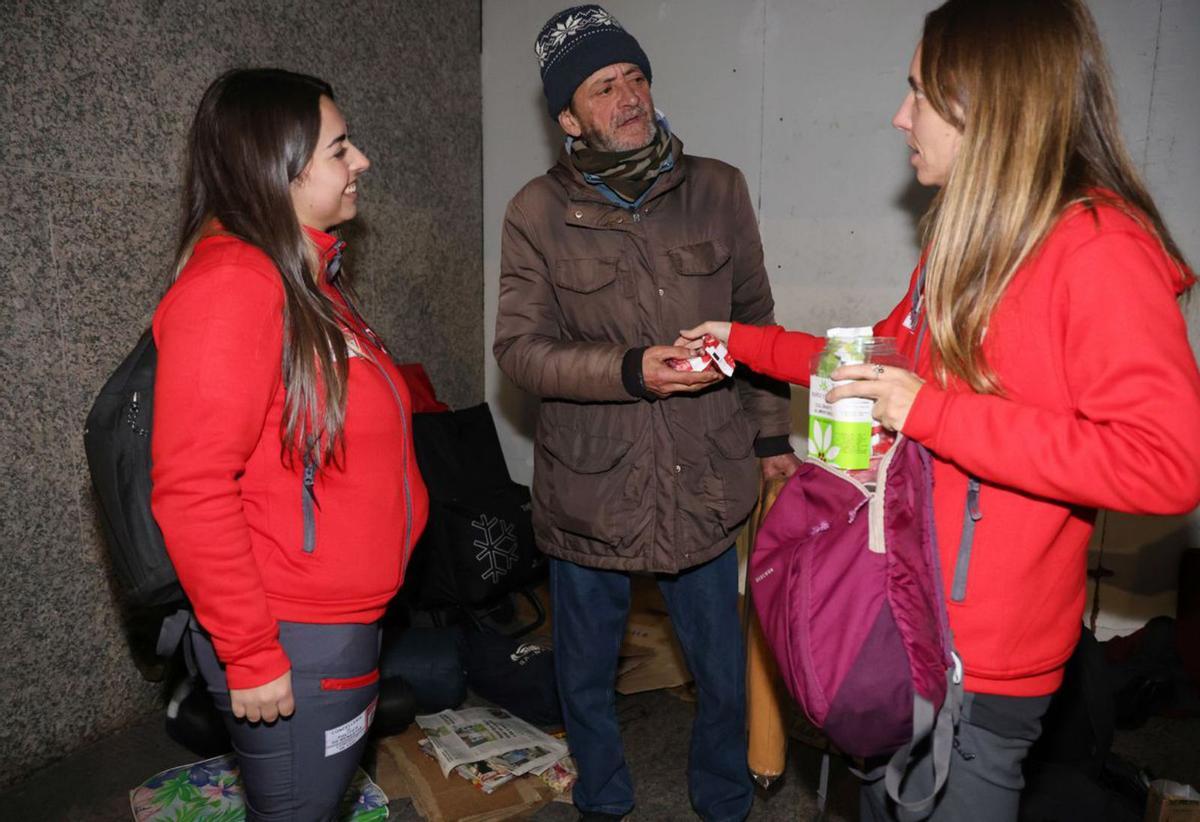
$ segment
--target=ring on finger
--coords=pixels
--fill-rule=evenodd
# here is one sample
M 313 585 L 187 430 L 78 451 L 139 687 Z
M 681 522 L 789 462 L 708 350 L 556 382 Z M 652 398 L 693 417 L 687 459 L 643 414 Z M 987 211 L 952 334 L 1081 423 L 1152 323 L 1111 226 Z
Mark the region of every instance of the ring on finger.
M 872 371 L 873 379 L 881 379 L 885 371 L 885 367 L 881 364 L 876 363 L 872 365 Z

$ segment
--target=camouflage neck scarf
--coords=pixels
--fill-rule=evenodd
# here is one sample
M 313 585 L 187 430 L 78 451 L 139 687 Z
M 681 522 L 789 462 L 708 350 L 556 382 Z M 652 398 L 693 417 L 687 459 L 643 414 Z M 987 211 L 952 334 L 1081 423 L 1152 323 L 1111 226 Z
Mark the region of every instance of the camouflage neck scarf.
M 576 169 L 585 174 L 600 178 L 602 182 L 626 202 L 636 202 L 650 187 L 661 172 L 664 161 L 675 152 L 675 141 L 662 124 L 658 122 L 654 137 L 648 145 L 642 148 L 619 152 L 605 152 L 592 149 L 581 139 L 574 140 L 571 146 L 571 160 Z

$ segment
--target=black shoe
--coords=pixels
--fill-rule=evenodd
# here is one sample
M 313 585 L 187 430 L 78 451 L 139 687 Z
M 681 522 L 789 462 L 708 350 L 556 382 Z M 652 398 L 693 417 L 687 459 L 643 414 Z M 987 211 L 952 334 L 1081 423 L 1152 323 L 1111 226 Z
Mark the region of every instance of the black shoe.
M 619 822 L 625 818 L 625 814 L 611 814 L 600 812 L 581 812 L 579 818 L 579 822 Z

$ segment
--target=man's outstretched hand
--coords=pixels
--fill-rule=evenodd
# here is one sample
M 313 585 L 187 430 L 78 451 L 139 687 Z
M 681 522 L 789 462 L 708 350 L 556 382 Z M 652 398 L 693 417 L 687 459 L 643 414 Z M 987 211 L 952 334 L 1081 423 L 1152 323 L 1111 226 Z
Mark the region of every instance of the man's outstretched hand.
M 695 352 L 685 347 L 667 346 L 651 346 L 643 353 L 642 368 L 643 380 L 647 393 L 661 399 L 677 393 L 689 393 L 696 392 L 722 379 L 722 374 L 714 368 L 709 368 L 703 371 L 677 370 L 667 360 L 685 360 L 696 355 Z

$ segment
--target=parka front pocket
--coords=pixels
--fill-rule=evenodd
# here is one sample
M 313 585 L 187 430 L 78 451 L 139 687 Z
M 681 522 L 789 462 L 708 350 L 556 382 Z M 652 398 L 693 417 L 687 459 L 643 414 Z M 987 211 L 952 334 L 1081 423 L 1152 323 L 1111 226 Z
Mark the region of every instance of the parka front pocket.
M 554 428 L 542 443 L 548 455 L 547 466 L 550 470 L 550 481 L 547 485 L 553 498 L 549 509 L 555 525 L 563 531 L 599 540 L 614 545 L 619 544 L 627 534 L 632 506 L 628 485 L 633 460 L 625 459 L 631 447 L 631 441 L 588 434 L 576 429 Z
M 570 339 L 605 340 L 623 340 L 632 321 L 632 313 L 628 306 L 628 300 L 622 297 L 619 285 L 620 259 L 615 257 L 557 260 L 551 268 L 550 275 L 561 310 L 564 330 Z
M 704 495 L 706 505 L 717 512 L 721 525 L 728 531 L 739 525 L 748 515 L 756 502 L 758 494 L 758 463 L 753 451 L 755 433 L 743 412 L 737 412 L 725 423 L 707 434 L 710 456 L 710 472 L 704 476 Z

